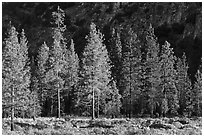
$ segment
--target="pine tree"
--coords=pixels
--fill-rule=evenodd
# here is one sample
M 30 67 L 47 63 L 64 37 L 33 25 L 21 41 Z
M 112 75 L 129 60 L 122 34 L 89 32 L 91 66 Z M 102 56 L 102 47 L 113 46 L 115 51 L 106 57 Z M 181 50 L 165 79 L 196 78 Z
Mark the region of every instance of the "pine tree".
M 51 52 L 50 58 L 51 66 L 52 68 L 50 69 L 48 75 L 49 73 L 50 82 L 48 82 L 52 85 L 53 91 L 57 91 L 57 101 L 58 105 L 57 110 L 57 117 L 60 117 L 61 108 L 60 97 L 61 99 L 60 93 L 63 88 L 64 82 L 64 81 L 61 76 L 62 70 L 66 61 L 65 60 L 65 56 L 64 52 L 65 48 L 65 39 L 63 36 L 63 32 L 65 31 L 66 27 L 64 24 L 64 20 L 65 14 L 63 10 L 58 6 L 57 12 L 53 12 L 52 14 L 54 21 L 54 23 L 53 23 L 55 27 L 53 29 L 53 40 L 54 38 L 53 46 Z
M 192 95 L 191 98 L 192 103 L 191 104 L 192 108 L 191 106 L 191 111 L 196 113 L 193 115 L 202 116 L 202 80 L 201 65 L 199 70 L 198 68 L 198 70 L 195 76 L 196 78 L 196 82 L 194 84 L 193 90 L 191 91 L 193 91 L 191 95 Z
M 64 76 L 63 77 L 65 81 L 65 85 L 64 90 L 66 98 L 69 102 L 68 107 L 64 106 L 70 110 L 65 110 L 65 112 L 71 112 L 71 109 L 73 109 L 73 104 L 75 100 L 74 96 L 75 94 L 75 90 L 76 90 L 78 86 L 78 82 L 79 78 L 78 76 L 79 66 L 79 59 L 77 54 L 75 53 L 74 44 L 73 40 L 71 38 L 71 44 L 68 50 L 65 50 L 65 60 L 66 62 L 62 70 Z
M 37 69 L 35 63 L 34 57 L 32 57 L 31 62 L 31 77 L 30 82 L 31 80 L 30 87 L 31 93 L 29 97 L 30 99 L 30 103 L 31 101 L 29 108 L 30 106 L 30 116 L 34 118 L 35 120 L 35 117 L 39 115 L 41 113 L 41 109 L 42 109 L 40 105 L 39 96 L 39 82 L 37 78 L 37 73 L 36 75 Z
M 5 47 L 3 51 L 3 64 L 2 68 L 3 76 L 3 94 L 2 92 L 3 98 L 2 97 L 3 103 L 3 108 L 6 109 L 11 109 L 11 128 L 12 132 L 14 129 L 14 125 L 13 121 L 15 112 L 13 111 L 20 112 L 22 115 L 28 109 L 29 101 L 28 97 L 30 93 L 29 87 L 30 83 L 30 69 L 28 65 L 28 51 L 27 42 L 24 31 L 23 29 L 21 34 L 20 41 L 19 43 L 18 39 L 17 34 L 15 27 L 11 26 L 8 31 L 8 38 L 6 38 L 4 42 L 5 46 Z
M 168 109 L 170 114 L 177 114 L 177 110 L 179 106 L 178 97 L 178 93 L 177 89 L 175 85 L 176 81 L 175 79 L 176 75 L 176 71 L 174 68 L 174 66 L 176 58 L 174 55 L 173 49 L 171 47 L 170 49 L 170 44 L 166 41 L 164 45 L 162 45 L 160 60 L 160 66 L 161 82 L 163 98 L 166 99 L 167 99 L 168 105 Z
M 38 49 L 37 62 L 37 74 L 38 88 L 39 102 L 42 108 L 43 108 L 44 103 L 47 97 L 47 91 L 46 86 L 48 81 L 46 79 L 46 75 L 48 67 L 49 52 L 49 48 L 46 44 L 45 41 L 41 46 L 39 50 Z
M 92 109 L 92 117 L 94 120 L 95 116 L 95 102 L 99 102 L 101 100 L 102 102 L 106 99 L 102 98 L 100 100 L 100 97 L 104 97 L 104 92 L 105 94 L 108 90 L 108 84 L 110 81 L 110 68 L 111 68 L 107 50 L 104 44 L 103 43 L 103 36 L 100 32 L 96 30 L 96 25 L 93 23 L 91 23 L 90 28 L 90 32 L 88 36 L 86 37 L 88 41 L 88 43 L 84 50 L 83 54 L 82 65 L 82 72 L 81 70 L 82 79 L 81 92 L 78 94 L 79 96 L 78 106 L 81 106 L 84 110 L 86 112 L 90 115 Z M 98 99 L 98 101 L 94 101 L 96 100 L 96 95 Z
M 122 46 L 121 41 L 120 34 L 118 30 L 119 29 L 114 29 L 113 27 L 112 33 L 112 37 L 110 41 L 111 45 L 110 56 L 110 58 L 113 64 L 112 70 L 114 78 L 118 81 L 116 81 L 118 84 L 121 78 L 120 76 L 121 70 L 122 60 L 121 62 L 122 56 Z
M 21 104 L 25 106 L 20 107 L 19 110 L 20 111 L 22 111 L 22 116 L 24 117 L 25 115 L 24 114 L 26 113 L 28 117 L 30 114 L 28 110 L 31 108 L 29 107 L 32 102 L 30 102 L 30 99 L 29 99 L 31 91 L 30 90 L 30 85 L 31 81 L 30 80 L 31 76 L 30 65 L 30 61 L 28 57 L 28 45 L 27 47 L 28 42 L 26 37 L 25 34 L 24 30 L 22 28 L 22 31 L 20 37 L 20 52 L 17 54 L 21 54 L 21 56 L 22 56 L 20 61 L 23 62 L 24 62 L 24 66 L 22 74 L 22 78 L 24 82 L 22 82 L 22 86 L 21 91 L 22 92 L 24 93 L 20 93 L 20 95 L 25 97 L 21 98 L 23 97 L 18 97 L 22 100 L 21 103 Z
M 155 110 L 156 106 L 160 101 L 159 96 L 159 89 L 160 81 L 159 64 L 159 44 L 157 43 L 157 39 L 155 35 L 154 34 L 154 30 L 151 25 L 150 26 L 147 32 L 146 41 L 146 46 L 147 50 L 146 57 L 146 71 L 147 71 L 146 75 L 147 79 L 146 78 L 147 85 L 145 90 L 147 91 L 148 97 L 147 103 L 149 108 L 150 108 L 151 116 L 153 116 L 153 111 Z
M 177 71 L 177 76 L 176 74 L 177 80 L 176 87 L 177 87 L 179 94 L 178 93 L 179 103 L 179 108 L 180 114 L 182 114 L 187 111 L 188 104 L 190 104 L 189 100 L 191 97 L 191 82 L 188 76 L 188 73 L 187 72 L 189 67 L 188 66 L 186 59 L 185 52 L 180 60 L 180 58 L 179 57 L 176 65 Z M 189 111 L 188 113 L 190 113 Z
M 126 41 L 126 49 L 127 50 L 123 51 L 123 60 L 122 71 L 123 79 L 121 85 L 122 83 L 124 87 L 123 96 L 123 103 L 126 110 L 126 116 L 128 113 L 129 117 L 131 119 L 132 111 L 133 102 L 134 104 L 137 100 L 140 94 L 140 75 L 141 67 L 140 69 L 141 59 L 141 48 L 138 38 L 137 40 L 137 35 L 134 33 L 132 29 L 129 29 Z

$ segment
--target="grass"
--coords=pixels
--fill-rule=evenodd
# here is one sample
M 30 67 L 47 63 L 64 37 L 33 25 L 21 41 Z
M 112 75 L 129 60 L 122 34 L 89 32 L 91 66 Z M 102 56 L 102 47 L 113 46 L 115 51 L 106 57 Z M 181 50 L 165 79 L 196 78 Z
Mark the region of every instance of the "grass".
M 145 118 L 123 119 L 98 119 L 93 122 L 95 125 L 91 127 L 87 127 L 89 126 L 91 120 L 86 118 L 73 118 L 68 121 L 63 120 L 65 119 L 47 118 L 39 118 L 35 121 L 28 119 L 17 119 L 14 121 L 18 124 L 15 124 L 15 131 L 10 131 L 10 119 L 3 119 L 3 127 L 2 134 L 5 135 L 176 135 L 202 135 L 202 123 L 201 118 L 195 118 L 187 119 L 188 124 L 182 124 L 177 122 L 182 119 L 177 117 L 178 118 L 159 118 L 155 119 L 151 118 Z M 149 128 L 155 123 L 163 125 L 171 127 L 166 129 L 161 127 L 155 128 Z M 73 126 L 74 122 L 77 126 Z

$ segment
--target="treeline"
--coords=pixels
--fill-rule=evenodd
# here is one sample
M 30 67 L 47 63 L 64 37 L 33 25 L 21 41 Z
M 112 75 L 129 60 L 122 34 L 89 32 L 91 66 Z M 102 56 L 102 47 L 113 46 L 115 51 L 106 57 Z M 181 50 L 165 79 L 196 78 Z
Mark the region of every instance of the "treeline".
M 65 14 L 63 10 L 58 7 L 57 11 L 53 13 L 52 32 L 53 44 L 49 45 L 44 42 L 38 51 L 37 58 L 28 58 L 28 42 L 23 29 L 19 36 L 14 26 L 10 25 L 8 29 L 7 37 L 3 42 L 5 48 L 3 49 L 2 82 L 2 117 L 22 117 L 53 116 L 72 115 L 99 117 L 100 115 L 110 117 L 118 117 L 122 115 L 128 117 L 149 115 L 154 116 L 180 115 L 191 116 L 202 116 L 202 86 L 201 67 L 198 69 L 195 82 L 191 82 L 188 75 L 188 66 L 185 54 L 180 58 L 176 58 L 169 42 L 165 42 L 163 46 L 158 44 L 157 39 L 154 34 L 154 30 L 151 25 L 146 31 L 142 42 L 136 32 L 129 26 L 123 29 L 122 33 L 116 29 L 112 30 L 111 47 L 109 53 L 104 42 L 104 37 L 93 22 L 90 26 L 90 33 L 86 36 L 87 44 L 84 49 L 83 55 L 80 59 L 76 53 L 74 47 L 74 42 L 72 39 L 70 46 L 63 35 L 66 28 L 64 22 Z M 125 38 L 121 39 L 122 34 Z M 32 72 L 31 68 L 36 70 Z

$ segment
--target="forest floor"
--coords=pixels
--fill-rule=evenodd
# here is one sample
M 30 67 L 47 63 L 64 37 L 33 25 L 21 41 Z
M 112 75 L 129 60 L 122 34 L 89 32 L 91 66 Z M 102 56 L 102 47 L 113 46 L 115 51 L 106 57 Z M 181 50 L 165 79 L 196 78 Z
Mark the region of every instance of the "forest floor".
M 202 117 L 188 118 L 178 118 L 180 117 L 169 118 L 163 117 L 165 118 L 137 118 L 127 119 L 123 118 L 113 119 L 108 119 L 104 118 L 93 120 L 86 118 L 59 118 L 61 119 L 55 118 L 36 118 L 36 120 L 30 119 L 26 119 L 16 118 L 14 124 L 15 131 L 10 131 L 10 119 L 3 118 L 2 123 L 2 129 L 3 127 L 2 134 L 5 135 L 135 135 L 192 135 L 202 135 Z

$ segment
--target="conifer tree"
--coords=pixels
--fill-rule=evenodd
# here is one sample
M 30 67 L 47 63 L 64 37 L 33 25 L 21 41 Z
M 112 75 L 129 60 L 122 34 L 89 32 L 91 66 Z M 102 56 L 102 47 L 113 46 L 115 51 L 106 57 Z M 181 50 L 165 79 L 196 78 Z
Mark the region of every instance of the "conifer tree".
M 93 23 L 91 23 L 90 28 L 90 32 L 88 36 L 86 37 L 88 41 L 88 43 L 85 48 L 83 53 L 82 66 L 82 72 L 81 70 L 82 79 L 81 92 L 79 93 L 79 97 L 78 106 L 82 106 L 85 112 L 87 109 L 90 116 L 92 113 L 92 117 L 94 120 L 95 116 L 95 105 L 96 95 L 98 99 L 97 103 L 100 100 L 104 100 L 104 98 L 99 99 L 101 97 L 99 96 L 104 97 L 104 93 L 109 90 L 108 84 L 110 81 L 110 76 L 111 76 L 110 72 L 110 68 L 111 68 L 107 50 L 104 44 L 103 43 L 103 36 L 100 32 L 96 30 L 96 25 Z
M 71 38 L 71 44 L 68 50 L 65 50 L 64 55 L 65 53 L 65 59 L 66 63 L 62 69 L 62 72 L 63 70 L 65 76 L 63 77 L 67 77 L 65 79 L 67 88 L 70 90 L 70 88 L 76 84 L 79 78 L 78 77 L 79 61 L 78 55 L 75 53 L 74 44 L 73 40 Z
M 159 102 L 159 89 L 160 81 L 159 64 L 159 44 L 157 43 L 157 39 L 155 35 L 154 34 L 154 30 L 152 27 L 152 25 L 151 24 L 147 32 L 146 41 L 146 46 L 147 50 L 146 57 L 146 71 L 147 71 L 146 75 L 147 79 L 146 78 L 147 85 L 145 90 L 147 91 L 148 97 L 147 103 L 149 108 L 150 108 L 151 116 L 153 116 L 153 112 L 156 107 L 156 106 Z
M 198 68 L 198 70 L 195 76 L 196 78 L 196 82 L 194 84 L 193 90 L 191 91 L 193 91 L 191 95 L 192 95 L 191 98 L 191 102 L 192 100 L 191 106 L 192 106 L 190 111 L 195 112 L 195 114 L 193 115 L 202 116 L 202 80 L 201 65 L 199 70 Z
M 177 71 L 177 76 L 176 74 L 177 80 L 176 87 L 177 87 L 179 94 L 178 92 L 179 104 L 179 108 L 180 114 L 184 114 L 182 113 L 187 111 L 187 109 L 188 105 L 190 104 L 189 100 L 191 97 L 191 93 L 192 87 L 191 82 L 188 76 L 188 73 L 187 72 L 189 67 L 188 66 L 186 59 L 185 52 L 180 60 L 180 58 L 179 57 L 176 65 Z
M 41 46 L 39 50 L 38 49 L 37 62 L 37 74 L 38 88 L 39 102 L 42 108 L 43 106 L 43 105 L 47 97 L 47 93 L 48 94 L 46 89 L 46 85 L 48 81 L 46 81 L 46 74 L 48 67 L 49 52 L 49 48 L 45 42 L 41 45 Z
M 24 97 L 22 98 L 23 97 L 19 97 L 20 99 L 18 100 L 22 100 L 21 103 L 23 105 L 25 106 L 20 107 L 19 111 L 22 111 L 22 115 L 23 117 L 26 115 L 24 115 L 26 112 L 28 117 L 30 114 L 28 110 L 30 109 L 29 105 L 33 103 L 29 99 L 31 91 L 30 90 L 30 85 L 31 81 L 30 80 L 31 76 L 30 61 L 28 55 L 28 45 L 27 47 L 28 42 L 26 37 L 25 34 L 24 29 L 22 29 L 22 31 L 20 35 L 20 51 L 18 51 L 18 55 L 19 54 L 21 55 L 21 59 L 19 61 L 23 62 L 25 64 L 23 64 L 24 66 L 22 74 L 22 78 L 24 82 L 22 82 L 22 87 L 20 92 L 24 92 L 19 94 Z
M 65 14 L 63 10 L 58 6 L 57 11 L 52 13 L 52 15 L 54 20 L 53 35 L 53 40 L 54 40 L 52 49 L 50 54 L 50 58 L 51 68 L 49 71 L 49 82 L 52 86 L 53 91 L 57 91 L 57 113 L 57 117 L 60 117 L 61 108 L 60 97 L 61 99 L 60 93 L 63 88 L 64 82 L 63 78 L 61 77 L 62 69 L 63 68 L 66 61 L 65 60 L 65 56 L 64 52 L 65 48 L 65 39 L 63 36 L 63 32 L 65 31 L 66 27 L 66 25 L 64 25 L 64 20 Z
M 30 93 L 29 87 L 30 83 L 30 69 L 28 65 L 28 53 L 27 40 L 25 36 L 25 34 L 23 30 L 22 31 L 19 43 L 17 35 L 19 35 L 18 34 L 15 28 L 16 27 L 11 26 L 8 31 L 8 38 L 6 38 L 4 42 L 5 46 L 4 50 L 3 51 L 3 64 L 2 68 L 3 76 L 3 94 L 2 92 L 3 98 L 2 97 L 3 103 L 3 108 L 11 109 L 10 116 L 11 114 L 11 128 L 12 132 L 14 129 L 14 125 L 13 121 L 15 112 L 13 111 L 17 111 L 22 114 L 28 109 L 29 101 L 28 97 Z
M 39 115 L 41 113 L 41 109 L 42 109 L 40 105 L 39 96 L 39 82 L 37 78 L 37 66 L 36 68 L 34 57 L 32 57 L 31 60 L 31 66 L 30 64 L 31 68 L 31 77 L 30 82 L 31 80 L 30 87 L 31 93 L 29 97 L 30 99 L 30 103 L 31 101 L 29 108 L 30 106 L 30 117 L 33 117 L 35 120 L 35 117 Z
M 124 87 L 123 96 L 123 100 L 126 113 L 127 114 L 129 115 L 129 118 L 131 118 L 132 112 L 133 101 L 137 101 L 138 98 L 140 94 L 140 78 L 141 70 L 140 66 L 141 62 L 141 48 L 138 38 L 137 40 L 137 35 L 135 34 L 131 28 L 130 28 L 128 32 L 127 38 L 125 44 L 126 42 L 126 49 L 127 50 L 123 51 L 123 59 L 122 72 L 123 78 L 122 83 Z
M 118 32 L 119 31 L 113 28 L 112 35 L 113 42 L 115 47 L 113 47 L 113 51 L 114 49 L 113 53 L 114 51 L 116 55 L 115 56 L 119 58 L 119 61 L 121 59 L 122 55 L 122 46 L 121 42 L 120 33 Z
M 65 53 L 65 60 L 66 62 L 62 70 L 64 76 L 63 77 L 65 81 L 64 93 L 67 98 L 68 100 L 69 98 L 69 110 L 66 110 L 66 112 L 70 111 L 71 113 L 71 109 L 73 106 L 74 105 L 70 103 L 75 103 L 74 102 L 75 98 L 74 98 L 76 87 L 77 89 L 78 84 L 79 76 L 78 78 L 79 64 L 79 60 L 78 56 L 75 51 L 74 47 L 74 43 L 72 39 L 71 40 L 71 44 L 68 50 L 66 49 L 64 53 Z
M 121 41 L 120 34 L 118 30 L 118 29 L 113 28 L 112 32 L 112 36 L 110 42 L 111 43 L 110 58 L 113 64 L 114 64 L 112 68 L 113 75 L 114 77 L 117 81 L 118 83 L 120 79 L 121 79 L 119 73 L 120 75 L 121 69 L 121 65 L 122 61 L 121 63 L 122 53 L 122 46 Z
M 176 58 L 174 55 L 173 49 L 171 47 L 170 49 L 170 44 L 166 41 L 164 45 L 162 45 L 160 60 L 160 66 L 161 82 L 162 89 L 163 99 L 167 99 L 168 105 L 168 107 L 169 113 L 173 114 L 177 114 L 177 110 L 179 106 L 178 97 L 178 91 L 175 85 L 176 81 L 175 76 L 176 78 L 176 71 L 174 68 L 174 66 Z M 165 100 L 164 102 L 166 102 Z

